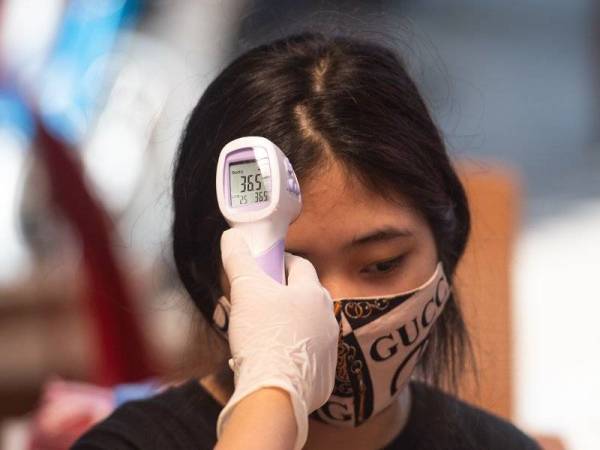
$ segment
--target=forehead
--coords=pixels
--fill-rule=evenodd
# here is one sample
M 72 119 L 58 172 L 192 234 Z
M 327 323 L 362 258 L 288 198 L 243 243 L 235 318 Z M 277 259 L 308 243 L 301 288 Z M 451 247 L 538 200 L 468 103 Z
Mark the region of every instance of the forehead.
M 393 201 L 366 188 L 352 173 L 347 171 L 341 163 L 331 162 L 325 169 L 320 171 L 312 178 L 301 183 L 303 206 L 299 217 L 290 226 L 286 240 L 286 246 L 293 249 L 306 250 L 316 250 L 324 245 L 329 249 L 346 244 L 355 237 L 386 226 L 406 228 L 417 234 L 419 229 L 426 225 L 420 214 L 415 209 L 410 207 L 408 201 L 398 194 L 398 201 Z

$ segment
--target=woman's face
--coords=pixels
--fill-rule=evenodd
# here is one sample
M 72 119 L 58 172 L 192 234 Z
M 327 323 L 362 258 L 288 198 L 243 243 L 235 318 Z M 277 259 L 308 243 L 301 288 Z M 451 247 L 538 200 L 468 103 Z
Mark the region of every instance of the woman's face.
M 320 281 L 333 298 L 360 297 L 395 294 L 416 288 L 427 281 L 435 270 L 438 258 L 434 240 L 430 227 L 419 212 L 407 206 L 401 206 L 367 190 L 355 179 L 349 178 L 340 164 L 333 162 L 325 171 L 309 181 L 304 180 L 301 186 L 303 203 L 302 210 L 295 222 L 290 225 L 285 243 L 286 251 L 307 258 L 315 267 Z M 221 278 L 225 295 L 229 296 L 229 285 L 221 268 Z
M 315 267 L 321 283 L 330 293 L 333 298 L 358 297 L 393 294 L 416 288 L 427 281 L 435 270 L 438 259 L 435 243 L 430 227 L 420 213 L 409 206 L 403 206 L 376 195 L 364 188 L 359 181 L 349 177 L 341 164 L 333 162 L 324 172 L 301 186 L 303 205 L 300 215 L 290 227 L 286 239 L 286 251 L 307 258 Z

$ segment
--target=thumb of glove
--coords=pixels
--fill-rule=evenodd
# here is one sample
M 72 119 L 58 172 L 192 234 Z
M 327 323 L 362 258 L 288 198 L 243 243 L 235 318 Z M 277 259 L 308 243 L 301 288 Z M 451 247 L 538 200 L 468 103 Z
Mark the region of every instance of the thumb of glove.
M 252 255 L 242 232 L 235 228 L 230 228 L 223 232 L 220 243 L 221 245 L 221 253 L 224 269 L 230 283 L 233 284 L 236 279 L 243 277 L 260 277 L 267 278 L 258 265 Z

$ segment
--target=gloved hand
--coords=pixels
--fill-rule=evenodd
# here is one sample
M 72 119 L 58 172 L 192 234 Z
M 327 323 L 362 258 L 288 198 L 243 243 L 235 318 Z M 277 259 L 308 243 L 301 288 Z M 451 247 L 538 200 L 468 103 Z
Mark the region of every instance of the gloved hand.
M 300 449 L 306 443 L 308 428 L 308 415 L 326 402 L 332 392 L 334 385 L 339 327 L 333 312 L 333 302 L 328 292 L 321 286 L 312 263 L 303 258 L 287 253 L 284 260 L 288 271 L 288 285 L 281 285 L 262 271 L 253 258 L 239 230 L 229 229 L 224 232 L 221 239 L 221 251 L 224 268 L 231 286 L 230 299 L 231 306 L 228 329 L 228 338 L 232 356 L 230 364 L 234 373 L 235 391 L 219 415 L 216 435 L 220 437 L 224 426 L 235 405 L 243 398 L 262 387 L 279 387 L 289 392 L 298 428 L 295 449 Z

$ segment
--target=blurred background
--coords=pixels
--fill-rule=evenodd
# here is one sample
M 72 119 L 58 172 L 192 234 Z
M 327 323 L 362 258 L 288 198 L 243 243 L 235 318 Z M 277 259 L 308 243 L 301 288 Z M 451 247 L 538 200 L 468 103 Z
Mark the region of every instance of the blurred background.
M 600 448 L 600 292 L 598 288 L 600 237 L 600 6 L 592 0 L 423 0 L 419 1 L 159 0 L 0 0 L 0 365 L 0 446 L 7 449 L 45 448 L 30 437 L 49 425 L 34 415 L 57 395 L 73 395 L 64 379 L 99 386 L 94 398 L 112 399 L 114 386 L 176 373 L 189 362 L 198 330 L 198 315 L 185 297 L 174 272 L 168 235 L 171 218 L 169 181 L 172 161 L 187 116 L 208 83 L 238 54 L 260 43 L 308 28 L 369 38 L 397 48 L 406 61 L 446 139 L 450 153 L 466 182 L 475 217 L 474 237 L 458 279 L 480 357 L 484 382 L 478 394 L 465 389 L 467 398 L 510 419 L 550 448 L 590 450 Z

